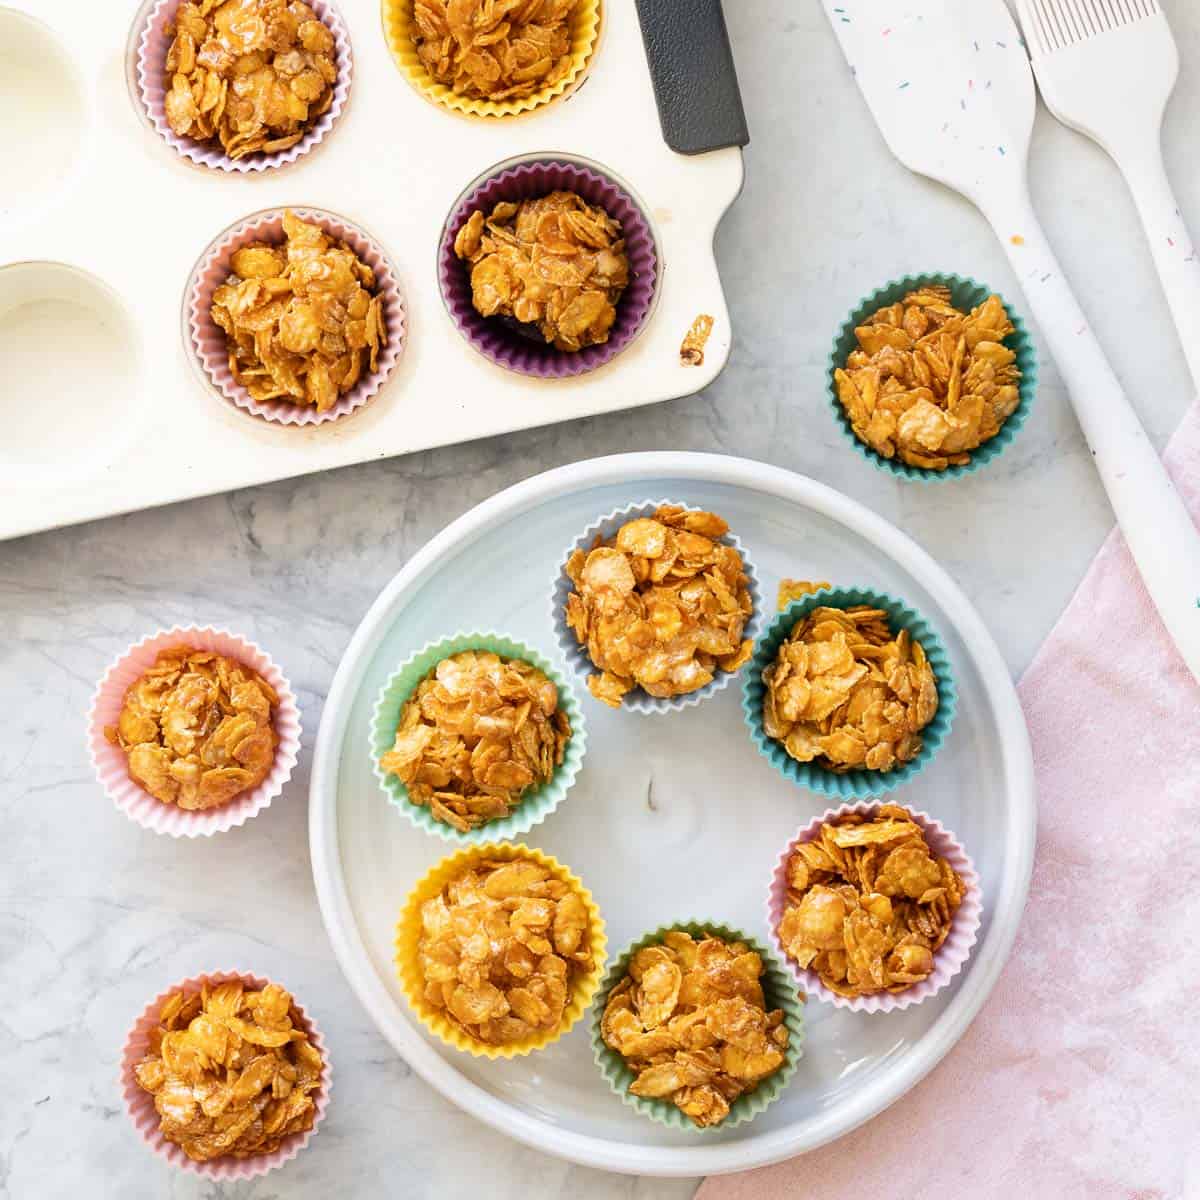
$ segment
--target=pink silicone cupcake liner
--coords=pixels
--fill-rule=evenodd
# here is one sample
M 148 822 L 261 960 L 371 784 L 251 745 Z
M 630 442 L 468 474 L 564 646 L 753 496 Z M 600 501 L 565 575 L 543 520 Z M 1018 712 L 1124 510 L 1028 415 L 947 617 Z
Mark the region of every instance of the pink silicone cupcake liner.
M 111 800 L 129 819 L 151 831 L 176 837 L 206 837 L 239 826 L 269 806 L 291 776 L 299 754 L 301 727 L 299 710 L 288 681 L 270 657 L 254 644 L 221 628 L 178 627 L 149 636 L 127 650 L 108 668 L 97 688 L 87 719 L 89 752 L 97 779 Z M 273 723 L 279 739 L 271 772 L 259 786 L 233 798 L 229 803 L 209 810 L 188 811 L 155 799 L 129 776 L 125 752 L 105 739 L 104 728 L 117 724 L 127 689 L 153 664 L 159 652 L 181 644 L 212 651 L 245 664 L 263 677 L 280 696 Z
M 632 343 L 648 322 L 658 296 L 661 266 L 649 218 L 632 193 L 599 165 L 543 155 L 529 160 L 500 164 L 471 186 L 454 206 L 444 228 L 438 256 L 438 272 L 443 298 L 451 319 L 467 341 L 493 363 L 510 370 L 542 379 L 571 377 L 591 371 L 607 363 Z M 617 316 L 607 342 L 572 353 L 561 351 L 541 340 L 541 335 L 500 318 L 483 318 L 473 306 L 468 268 L 453 252 L 456 234 L 477 207 L 489 212 L 496 203 L 542 196 L 556 190 L 572 190 L 589 203 L 600 206 L 622 225 L 630 267 L 630 281 L 617 304 Z
M 871 814 L 877 811 L 883 802 L 866 801 L 830 809 L 799 830 L 782 853 L 773 875 L 766 906 L 768 937 L 773 950 L 807 992 L 844 1009 L 873 1013 L 906 1009 L 938 993 L 962 970 L 976 941 L 981 920 L 982 906 L 979 878 L 972 862 L 954 836 L 926 813 L 908 809 L 914 821 L 921 826 L 931 849 L 950 863 L 965 884 L 965 896 L 956 912 L 947 939 L 935 954 L 934 971 L 930 976 L 902 992 L 853 997 L 842 996 L 826 987 L 815 972 L 801 968 L 785 951 L 777 932 L 783 913 L 787 889 L 787 864 L 794 847 L 800 843 L 813 840 L 823 824 L 851 813 Z
M 173 1166 L 216 1181 L 247 1180 L 261 1176 L 293 1159 L 315 1135 L 324 1116 L 331 1096 L 333 1074 L 326 1043 L 316 1023 L 293 997 L 298 1027 L 304 1030 L 323 1061 L 321 1085 L 313 1094 L 315 1113 L 313 1127 L 308 1131 L 291 1135 L 272 1153 L 248 1158 L 228 1157 L 199 1162 L 188 1157 L 182 1148 L 162 1137 L 153 1096 L 141 1088 L 134 1075 L 134 1069 L 147 1053 L 150 1033 L 157 1027 L 162 1006 L 175 991 L 198 992 L 206 983 L 215 984 L 238 979 L 251 989 L 262 989 L 271 981 L 251 973 L 237 970 L 213 972 L 197 975 L 163 991 L 148 1004 L 135 1023 L 125 1043 L 120 1064 L 119 1083 L 130 1119 L 148 1147 Z
M 317 413 L 314 407 L 281 400 L 255 401 L 235 379 L 230 369 L 226 335 L 211 317 L 212 296 L 231 274 L 232 255 L 244 245 L 257 241 L 283 243 L 283 209 L 264 210 L 243 220 L 222 233 L 201 258 L 186 288 L 184 310 L 185 342 L 204 379 L 224 401 L 255 416 L 286 425 L 314 425 L 333 421 L 363 407 L 380 391 L 396 367 L 406 342 L 406 311 L 397 273 L 382 248 L 367 233 L 332 213 L 320 209 L 293 207 L 289 208 L 299 218 L 319 226 L 329 235 L 345 242 L 373 270 L 383 301 L 388 340 L 380 352 L 377 369 L 365 375 L 326 412 Z
M 327 0 L 308 0 L 309 5 L 332 33 L 335 43 L 338 71 L 330 106 L 297 144 L 285 150 L 232 160 L 218 144 L 201 143 L 173 133 L 165 114 L 166 81 L 165 61 L 173 39 L 167 30 L 182 0 L 157 0 L 139 13 L 135 63 L 136 91 L 145 116 L 159 135 L 184 158 L 200 166 L 227 172 L 256 173 L 295 162 L 319 144 L 334 126 L 347 104 L 353 75 L 353 56 L 348 30 L 335 6 Z

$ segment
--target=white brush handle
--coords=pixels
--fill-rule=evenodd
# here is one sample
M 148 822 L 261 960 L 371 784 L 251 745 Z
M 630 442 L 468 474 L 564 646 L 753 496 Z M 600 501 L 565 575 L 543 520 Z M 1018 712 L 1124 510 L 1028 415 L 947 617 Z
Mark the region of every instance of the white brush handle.
M 993 199 L 986 211 L 1018 274 L 1035 319 L 1066 384 L 1081 427 L 1127 543 L 1154 604 L 1190 671 L 1200 681 L 1200 535 L 1102 350 L 1063 273 L 1040 226 L 1026 189 L 1006 199 Z M 1097 652 L 1102 654 L 1102 633 L 1098 630 Z
M 1177 202 L 1164 166 L 1160 141 L 1156 138 L 1136 148 L 1121 152 L 1110 149 L 1129 186 L 1147 235 L 1158 272 L 1196 387 L 1200 390 L 1200 261 Z

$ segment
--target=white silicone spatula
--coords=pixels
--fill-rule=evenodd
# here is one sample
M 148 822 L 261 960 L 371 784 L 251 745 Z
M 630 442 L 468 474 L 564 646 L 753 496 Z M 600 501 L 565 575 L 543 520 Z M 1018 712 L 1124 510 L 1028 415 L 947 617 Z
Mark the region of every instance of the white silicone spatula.
M 1096 339 L 1040 227 L 1028 193 L 1027 158 L 1035 111 L 1035 91 L 1029 60 L 1004 0 L 824 0 L 826 10 L 861 90 L 892 152 L 909 168 L 955 189 L 977 205 L 992 225 L 1013 263 L 1035 318 L 1066 383 L 1081 427 L 1128 545 L 1155 605 L 1193 675 L 1200 679 L 1200 537 Z

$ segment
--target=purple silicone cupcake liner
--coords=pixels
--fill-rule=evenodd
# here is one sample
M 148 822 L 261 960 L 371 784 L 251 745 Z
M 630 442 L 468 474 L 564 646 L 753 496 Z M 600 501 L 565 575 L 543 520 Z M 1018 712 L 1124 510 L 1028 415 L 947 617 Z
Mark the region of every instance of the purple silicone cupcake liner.
M 383 248 L 363 230 L 332 213 L 319 209 L 291 207 L 290 211 L 303 220 L 319 225 L 327 234 L 347 244 L 374 271 L 378 292 L 383 296 L 387 339 L 380 352 L 376 371 L 368 371 L 326 411 L 319 414 L 314 407 L 281 400 L 256 401 L 234 377 L 230 368 L 226 334 L 211 317 L 212 297 L 231 272 L 231 259 L 236 250 L 253 241 L 283 242 L 283 209 L 274 209 L 252 215 L 223 232 L 205 252 L 187 285 L 184 306 L 184 342 L 204 379 L 219 397 L 236 408 L 278 424 L 307 426 L 334 421 L 362 407 L 380 391 L 393 372 L 406 344 L 406 309 L 397 274 Z
M 781 854 L 772 877 L 766 905 L 766 921 L 770 946 L 805 991 L 840 1008 L 869 1013 L 903 1010 L 937 994 L 961 972 L 977 939 L 982 913 L 980 881 L 973 863 L 953 834 L 925 812 L 907 809 L 912 818 L 922 829 L 928 844 L 935 854 L 947 860 L 963 881 L 965 894 L 953 918 L 949 935 L 934 955 L 934 970 L 927 978 L 898 993 L 887 992 L 851 997 L 841 995 L 828 988 L 814 971 L 800 967 L 787 953 L 777 933 L 787 896 L 788 862 L 795 847 L 816 837 L 822 825 L 852 813 L 873 814 L 884 802 L 864 801 L 827 810 L 798 831 Z
M 454 324 L 470 344 L 493 363 L 519 373 L 543 379 L 566 378 L 582 374 L 606 364 L 633 342 L 647 323 L 657 300 L 661 267 L 651 224 L 641 204 L 603 169 L 549 156 L 509 166 L 501 164 L 475 185 L 454 206 L 444 228 L 438 258 L 438 274 L 444 302 Z M 500 201 L 516 201 L 541 196 L 556 190 L 572 190 L 589 203 L 600 206 L 622 226 L 630 268 L 630 281 L 617 304 L 617 316 L 607 342 L 568 353 L 523 335 L 499 319 L 482 317 L 473 307 L 469 271 L 454 253 L 454 241 L 460 228 L 478 207 L 488 211 Z
M 321 142 L 337 122 L 347 104 L 353 76 L 353 54 L 348 30 L 337 9 L 329 0 L 306 0 L 334 37 L 338 74 L 329 108 L 293 147 L 270 154 L 259 154 L 232 160 L 219 145 L 199 142 L 176 134 L 169 125 L 165 111 L 166 83 L 165 63 L 173 38 L 167 31 L 182 0 L 158 0 L 138 12 L 136 28 L 141 28 L 137 37 L 134 70 L 136 94 L 145 116 L 158 134 L 181 156 L 197 165 L 226 172 L 255 173 L 290 164 L 308 153 Z

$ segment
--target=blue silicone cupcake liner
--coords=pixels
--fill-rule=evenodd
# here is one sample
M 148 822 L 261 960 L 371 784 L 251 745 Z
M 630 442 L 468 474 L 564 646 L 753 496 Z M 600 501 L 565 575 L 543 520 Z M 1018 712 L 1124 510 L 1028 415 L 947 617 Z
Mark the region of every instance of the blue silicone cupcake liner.
M 398 668 L 382 689 L 373 711 L 370 743 L 373 772 L 390 803 L 421 830 L 451 843 L 465 846 L 510 839 L 525 833 L 555 810 L 572 786 L 582 763 L 588 738 L 582 709 L 574 690 L 550 662 L 526 645 L 494 632 L 460 633 L 423 647 Z M 404 783 L 378 766 L 381 756 L 392 749 L 403 706 L 419 684 L 443 659 L 465 650 L 487 650 L 508 658 L 521 659 L 543 672 L 558 688 L 559 704 L 569 719 L 572 733 L 565 746 L 564 758 L 549 781 L 528 791 L 508 817 L 491 820 L 465 833 L 435 818 L 428 807 L 413 802 Z
M 795 600 L 777 616 L 758 643 L 752 661 L 747 665 L 742 708 L 752 737 L 760 753 L 788 780 L 818 793 L 844 801 L 876 797 L 893 790 L 915 777 L 932 759 L 950 731 L 956 708 L 957 695 L 948 652 L 933 626 L 917 612 L 887 594 L 864 588 L 827 588 Z M 904 629 L 922 645 L 935 677 L 940 704 L 932 720 L 920 733 L 924 745 L 915 759 L 888 772 L 859 769 L 838 773 L 814 762 L 802 763 L 789 756 L 781 742 L 766 735 L 761 717 L 764 693 L 763 670 L 775 660 L 779 648 L 797 622 L 817 607 L 845 608 L 861 604 L 885 611 L 894 632 Z
M 630 944 L 608 967 L 594 1002 L 590 1032 L 595 1062 L 616 1096 L 644 1116 L 670 1128 L 708 1135 L 749 1122 L 778 1098 L 792 1078 L 802 1057 L 805 1032 L 802 1000 L 793 977 L 761 943 L 738 930 L 717 922 L 689 920 L 663 925 Z M 782 1009 L 790 1037 L 782 1067 L 731 1103 L 729 1115 L 719 1124 L 700 1128 L 669 1100 L 638 1097 L 628 1091 L 636 1076 L 620 1054 L 605 1044 L 600 1029 L 609 993 L 625 977 L 631 957 L 646 946 L 661 943 L 665 933 L 682 930 L 697 938 L 707 933 L 729 941 L 741 941 L 761 957 L 765 969 L 761 980 L 767 1010 Z
M 660 506 L 673 505 L 695 510 L 695 506 L 675 500 L 661 499 L 633 503 L 610 512 L 589 526 L 561 555 L 559 571 L 551 597 L 551 617 L 558 647 L 568 667 L 585 688 L 590 675 L 598 673 L 584 646 L 579 643 L 565 618 L 567 597 L 575 588 L 566 571 L 566 563 L 576 549 L 590 550 L 597 541 L 605 542 L 614 537 L 622 525 L 639 517 L 651 517 Z M 622 700 L 621 709 L 645 715 L 664 713 L 694 706 L 728 685 L 736 675 L 749 669 L 748 663 L 735 672 L 717 671 L 712 681 L 693 692 L 669 698 L 651 696 L 639 687 L 626 694 Z M 728 533 L 719 541 L 736 549 L 741 556 L 752 603 L 752 611 L 743 633 L 743 639 L 756 637 L 762 622 L 763 609 L 757 574 L 744 546 L 734 534 Z
M 984 302 L 995 290 L 969 277 L 937 272 L 906 276 L 887 283 L 862 299 L 842 325 L 835 340 L 826 371 L 827 389 L 835 420 L 857 452 L 878 468 L 902 479 L 926 482 L 969 475 L 1000 456 L 1024 424 L 1037 391 L 1038 373 L 1037 353 L 1033 340 L 1021 318 L 1006 300 L 1000 296 L 1015 329 L 1003 343 L 1016 352 L 1016 364 L 1021 372 L 1018 406 L 1004 423 L 997 435 L 969 453 L 971 461 L 965 465 L 952 465 L 941 471 L 911 466 L 897 459 L 884 457 L 858 438 L 837 395 L 834 372 L 845 366 L 848 356 L 858 345 L 854 331 L 864 320 L 879 309 L 899 301 L 909 292 L 923 286 L 942 285 L 950 289 L 953 304 L 960 309 L 969 310 Z

